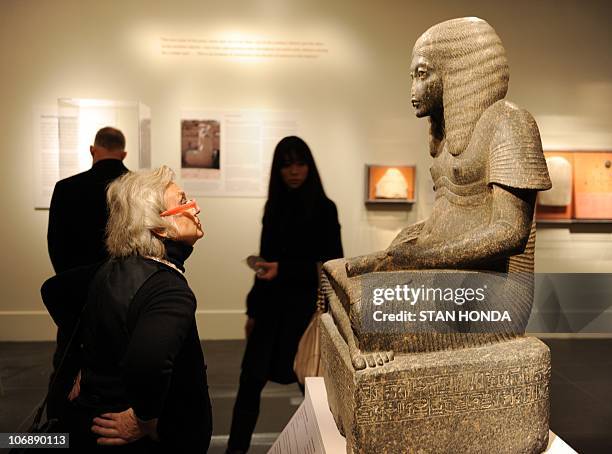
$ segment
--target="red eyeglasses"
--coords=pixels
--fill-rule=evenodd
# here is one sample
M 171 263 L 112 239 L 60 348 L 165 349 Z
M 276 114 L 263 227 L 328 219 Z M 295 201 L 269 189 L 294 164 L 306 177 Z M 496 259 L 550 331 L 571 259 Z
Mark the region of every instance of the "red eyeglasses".
M 197 202 L 193 199 L 183 204 L 178 206 L 167 210 L 160 213 L 160 216 L 163 217 L 175 215 L 182 213 L 189 210 L 190 209 L 195 208 L 197 211 Z

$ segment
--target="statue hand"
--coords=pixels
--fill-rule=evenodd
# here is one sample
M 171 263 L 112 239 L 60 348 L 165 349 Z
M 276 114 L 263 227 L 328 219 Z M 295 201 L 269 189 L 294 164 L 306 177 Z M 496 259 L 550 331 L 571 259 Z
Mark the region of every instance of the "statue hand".
M 346 260 L 346 271 L 349 278 L 372 272 L 395 271 L 410 269 L 422 268 L 427 264 L 423 259 L 423 247 L 413 239 L 412 240 L 398 243 L 393 242 L 385 251 L 381 251 L 371 254 L 356 257 Z
M 397 271 L 407 269 L 413 269 L 418 267 L 417 259 L 420 248 L 415 242 L 404 243 L 393 246 L 384 251 L 381 251 L 373 254 L 356 257 L 346 261 L 346 269 L 348 277 L 353 277 L 372 272 Z
M 377 268 L 381 262 L 387 259 L 386 251 L 380 251 L 375 253 L 351 258 L 346 260 L 345 266 L 348 277 L 353 277 L 379 270 Z
M 402 243 L 390 246 L 386 251 L 387 255 L 386 264 L 386 271 L 391 271 L 408 269 L 412 269 L 418 267 L 417 262 L 417 258 L 419 255 L 420 246 L 414 242 Z

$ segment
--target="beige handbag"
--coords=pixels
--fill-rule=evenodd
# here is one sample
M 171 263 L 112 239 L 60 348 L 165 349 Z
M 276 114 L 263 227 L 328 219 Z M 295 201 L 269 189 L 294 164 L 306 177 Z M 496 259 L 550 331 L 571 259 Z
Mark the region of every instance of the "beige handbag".
M 293 368 L 299 382 L 304 386 L 306 377 L 312 377 L 321 376 L 320 361 L 321 354 L 319 320 L 321 316 L 326 310 L 324 293 L 321 285 L 319 285 L 317 303 L 317 308 L 300 340 L 294 362 Z
M 319 376 L 320 366 L 320 357 L 321 353 L 319 335 L 320 335 L 319 320 L 324 311 L 321 307 L 321 295 L 318 296 L 317 309 L 300 340 L 294 362 L 293 368 L 299 382 L 304 385 L 306 377 L 314 377 Z

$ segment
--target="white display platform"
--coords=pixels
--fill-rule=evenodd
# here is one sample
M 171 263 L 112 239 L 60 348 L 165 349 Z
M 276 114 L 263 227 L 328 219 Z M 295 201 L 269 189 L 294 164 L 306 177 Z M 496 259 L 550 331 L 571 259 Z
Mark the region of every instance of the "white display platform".
M 346 442 L 344 437 L 339 433 L 328 404 L 326 389 L 323 377 L 307 377 L 305 385 L 305 396 L 304 400 L 267 454 L 333 454 L 346 453 Z
M 322 377 L 307 377 L 305 399 L 267 454 L 346 454 L 346 442 L 344 437 L 339 433 L 329 408 L 324 380 Z M 549 435 L 549 443 L 545 453 L 552 454 L 573 454 L 577 452 L 551 431 Z
M 559 437 L 551 431 L 549 431 L 549 441 L 548 446 L 545 453 L 556 454 L 577 454 L 577 451 L 574 450 Z

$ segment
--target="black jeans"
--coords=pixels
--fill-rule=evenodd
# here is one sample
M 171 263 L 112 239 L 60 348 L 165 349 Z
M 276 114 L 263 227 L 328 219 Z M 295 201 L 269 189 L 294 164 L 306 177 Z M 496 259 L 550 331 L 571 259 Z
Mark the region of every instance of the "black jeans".
M 240 382 L 233 413 L 230 434 L 228 442 L 228 448 L 232 450 L 238 450 L 247 451 L 249 447 L 254 429 L 258 418 L 261 399 L 261 393 L 266 383 L 266 381 L 250 376 L 242 370 L 240 377 Z

